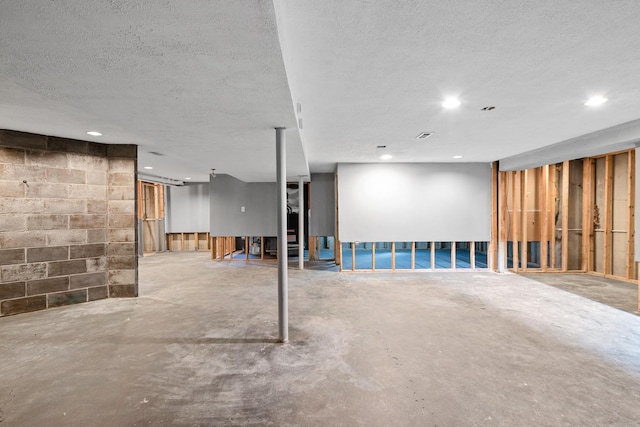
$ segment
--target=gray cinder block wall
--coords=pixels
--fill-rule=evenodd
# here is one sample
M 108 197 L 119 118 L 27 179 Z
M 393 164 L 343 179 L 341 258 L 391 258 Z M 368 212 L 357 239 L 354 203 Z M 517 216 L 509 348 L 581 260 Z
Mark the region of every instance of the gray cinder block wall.
M 109 145 L 6 130 L 0 130 L 0 316 L 10 315 L 111 297 L 134 297 L 138 295 L 137 274 L 136 191 L 137 149 L 136 145 Z

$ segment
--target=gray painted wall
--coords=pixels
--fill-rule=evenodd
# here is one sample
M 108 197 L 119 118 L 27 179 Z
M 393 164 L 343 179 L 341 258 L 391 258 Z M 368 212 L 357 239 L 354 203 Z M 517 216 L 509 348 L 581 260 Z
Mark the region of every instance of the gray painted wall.
M 220 174 L 210 179 L 209 185 L 210 193 L 210 232 L 212 236 L 276 236 L 277 232 L 276 203 L 276 183 L 247 183 L 228 175 Z
M 491 164 L 467 163 L 430 163 L 426 164 L 338 164 L 338 175 L 339 238 L 342 242 L 403 241 L 489 241 L 491 236 Z
M 311 174 L 310 191 L 309 189 L 311 201 L 310 205 L 309 236 L 335 236 L 335 177 L 333 173 Z
M 180 187 L 174 186 L 166 186 L 166 204 L 167 232 L 171 233 L 188 232 L 205 232 L 209 231 L 209 204 L 209 183 L 190 183 Z

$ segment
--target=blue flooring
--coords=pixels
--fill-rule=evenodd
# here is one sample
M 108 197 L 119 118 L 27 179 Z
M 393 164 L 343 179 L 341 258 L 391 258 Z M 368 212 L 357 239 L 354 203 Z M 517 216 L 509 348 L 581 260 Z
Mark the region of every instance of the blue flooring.
M 372 253 L 371 249 L 356 249 L 355 270 L 372 270 Z M 391 250 L 387 249 L 376 249 L 375 254 L 375 270 L 391 270 L 392 266 L 391 257 Z M 435 249 L 435 269 L 448 269 L 452 268 L 451 261 L 451 249 Z M 431 251 L 416 249 L 415 254 L 415 269 L 431 269 Z M 396 260 L 395 265 L 395 269 L 411 269 L 411 250 L 403 250 L 396 250 L 395 257 Z M 469 250 L 465 250 L 457 249 L 455 268 L 471 268 Z M 347 248 L 343 248 L 342 262 L 344 270 L 350 270 L 352 265 L 351 249 Z M 475 268 L 487 268 L 487 254 L 475 252 Z

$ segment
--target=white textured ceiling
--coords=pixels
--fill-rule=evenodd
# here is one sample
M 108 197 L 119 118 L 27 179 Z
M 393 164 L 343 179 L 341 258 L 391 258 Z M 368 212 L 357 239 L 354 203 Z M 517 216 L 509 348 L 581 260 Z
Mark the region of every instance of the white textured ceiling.
M 387 145 L 386 151 L 394 156 L 393 161 L 414 162 L 451 162 L 454 155 L 464 155 L 463 161 L 492 161 L 640 118 L 640 1 L 558 0 L 485 0 L 409 1 L 275 0 L 276 13 L 290 86 L 295 99 L 303 104 L 304 142 L 312 170 L 332 170 L 335 162 L 357 162 L 378 161 L 381 152 L 376 145 Z M 593 94 L 604 94 L 610 101 L 600 108 L 586 108 L 583 103 Z M 448 96 L 458 96 L 463 104 L 456 110 L 444 110 L 440 103 Z M 436 132 L 428 140 L 414 139 L 421 131 Z M 496 106 L 492 112 L 480 111 L 484 106 Z
M 0 2 L 0 127 L 79 139 L 90 139 L 84 131 L 96 129 L 103 133 L 103 137 L 91 139 L 99 142 L 139 144 L 139 168 L 150 164 L 153 174 L 179 179 L 189 176 L 195 180 L 207 181 L 210 168 L 249 181 L 275 180 L 275 127 L 288 127 L 288 175 L 309 174 L 296 125 L 295 114 L 280 50 L 273 6 L 270 1 L 221 1 L 202 0 L 178 1 L 30 0 Z M 166 156 L 159 157 L 148 153 L 158 151 Z
M 275 179 L 275 126 L 288 127 L 288 176 L 334 170 L 336 162 L 377 162 L 383 150 L 403 162 L 449 162 L 453 155 L 464 155 L 462 161 L 485 162 L 512 156 L 640 118 L 640 2 L 635 0 L 597 1 L 398 0 L 352 1 L 326 0 L 178 1 L 70 0 L 0 1 L 0 127 L 87 140 L 86 130 L 99 129 L 104 135 L 97 142 L 139 144 L 139 166 L 152 165 L 154 174 L 179 179 L 206 180 L 211 167 L 247 181 L 270 181 Z M 610 101 L 596 110 L 582 105 L 593 94 L 604 94 Z M 444 110 L 440 104 L 445 96 L 458 96 L 463 104 L 456 110 Z M 296 103 L 302 104 L 303 131 L 296 130 Z M 436 132 L 430 139 L 418 141 L 414 138 L 422 131 Z M 484 106 L 496 106 L 492 112 L 480 111 Z

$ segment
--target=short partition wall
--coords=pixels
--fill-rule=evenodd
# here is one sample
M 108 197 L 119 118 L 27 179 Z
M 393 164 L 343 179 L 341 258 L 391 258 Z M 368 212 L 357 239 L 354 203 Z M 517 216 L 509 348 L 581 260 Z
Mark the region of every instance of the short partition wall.
M 209 247 L 211 251 L 211 259 L 222 261 L 273 261 L 278 259 L 277 246 L 277 237 L 269 236 L 216 236 L 208 238 L 210 242 Z M 321 261 L 335 260 L 335 238 L 332 236 L 311 236 L 309 240 L 309 250 L 304 251 L 305 260 L 310 261 Z M 295 244 L 288 247 L 288 254 L 289 258 L 298 258 L 298 246 Z
M 166 233 L 166 243 L 168 251 L 189 251 L 210 250 L 210 238 L 208 232 L 182 232 L 178 233 Z
M 271 261 L 277 259 L 277 238 L 269 236 L 217 236 L 210 238 L 211 259 L 222 261 Z
M 488 270 L 489 242 L 342 242 L 340 246 L 341 250 L 341 271 L 380 271 L 435 270 L 439 269 L 456 270 Z

